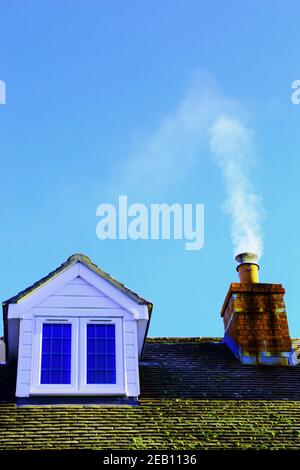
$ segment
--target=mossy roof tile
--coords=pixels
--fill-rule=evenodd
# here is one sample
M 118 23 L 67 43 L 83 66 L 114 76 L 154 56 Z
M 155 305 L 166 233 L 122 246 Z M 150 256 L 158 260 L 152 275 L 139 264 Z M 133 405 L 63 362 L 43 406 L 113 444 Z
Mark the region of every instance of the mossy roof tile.
M 139 407 L 89 405 L 67 406 L 33 406 L 17 407 L 12 396 L 13 380 L 9 384 L 10 372 L 7 367 L 0 367 L 0 381 L 3 385 L 2 400 L 0 404 L 0 449 L 41 449 L 45 448 L 64 449 L 78 448 L 83 449 L 267 449 L 300 449 L 300 368 L 242 366 L 217 338 L 189 338 L 150 338 L 147 343 L 141 369 L 141 394 Z

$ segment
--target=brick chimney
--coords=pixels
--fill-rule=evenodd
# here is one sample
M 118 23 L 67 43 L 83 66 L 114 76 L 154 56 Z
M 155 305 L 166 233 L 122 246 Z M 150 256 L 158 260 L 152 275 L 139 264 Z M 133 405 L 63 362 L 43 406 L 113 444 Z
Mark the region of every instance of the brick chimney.
M 284 299 L 285 290 L 281 284 L 268 284 L 259 282 L 259 266 L 256 262 L 258 258 L 254 253 L 242 253 L 235 258 L 239 264 L 237 270 L 239 274 L 240 282 L 231 284 L 223 305 L 221 314 L 223 318 L 225 331 L 223 341 L 243 364 L 258 365 L 280 365 L 284 366 L 295 365 L 295 355 L 292 348 Z

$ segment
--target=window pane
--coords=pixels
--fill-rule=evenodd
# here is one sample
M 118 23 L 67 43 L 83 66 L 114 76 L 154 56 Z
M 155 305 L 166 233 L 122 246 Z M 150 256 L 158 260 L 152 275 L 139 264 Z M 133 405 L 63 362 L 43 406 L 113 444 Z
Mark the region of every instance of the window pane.
M 116 383 L 116 364 L 115 341 L 115 325 L 95 325 L 87 324 L 87 384 L 111 384 Z
M 42 368 L 43 370 L 50 369 L 50 354 L 43 354 L 42 357 Z
M 87 353 L 90 354 L 95 354 L 95 340 L 93 338 L 89 338 L 88 336 L 87 341 Z
M 43 336 L 43 354 L 50 353 L 51 351 L 51 339 L 45 338 Z M 49 326 L 48 324 L 47 326 Z
M 101 354 L 103 355 L 97 355 L 96 358 L 96 369 L 100 370 L 104 369 L 105 371 L 106 367 L 106 358 L 105 354 Z
M 51 349 L 52 353 L 59 353 L 61 352 L 62 344 L 62 337 L 59 339 L 56 338 L 58 337 L 53 337 L 52 340 L 52 347 Z M 54 326 L 56 326 L 55 324 Z
M 99 384 L 103 384 L 106 383 L 106 372 L 104 371 L 96 371 L 95 375 L 96 377 L 95 383 Z
M 67 339 L 71 340 L 71 328 L 63 328 L 62 334 L 65 339 Z M 64 326 L 66 326 L 65 324 Z
M 106 334 L 105 334 L 107 326 L 105 325 L 95 325 L 96 329 L 95 327 L 96 337 L 99 338 L 105 338 Z
M 61 367 L 61 355 L 59 354 L 53 354 L 51 358 L 51 363 L 50 367 L 53 371 L 55 369 L 60 369 Z
M 41 373 L 41 383 L 44 384 L 44 383 L 46 384 L 50 383 L 50 371 L 48 370 L 42 370 Z
M 61 371 L 57 370 L 51 370 L 50 375 L 50 383 L 53 384 L 60 384 L 61 382 Z
M 71 350 L 71 339 L 67 338 L 64 337 L 64 340 L 62 346 L 62 352 L 68 354 Z
M 116 383 L 116 372 L 114 371 L 107 371 L 107 383 Z
M 114 353 L 115 349 L 115 340 L 110 338 L 110 339 L 107 340 L 107 352 L 110 353 Z
M 88 354 L 87 359 L 87 361 L 88 369 L 93 370 L 95 370 L 95 355 L 93 354 Z
M 70 370 L 71 366 L 71 355 L 67 355 L 67 354 L 62 356 L 62 366 L 63 370 Z
M 62 383 L 70 383 L 70 372 L 68 370 L 64 371 L 63 369 L 62 373 L 61 378 L 62 376 Z
M 114 355 L 111 354 L 107 356 L 107 369 L 112 370 L 115 368 L 115 359 Z
M 88 370 L 87 373 L 87 383 L 95 383 L 95 372 L 92 370 Z
M 62 336 L 62 329 L 63 325 L 59 324 L 53 324 L 52 327 L 52 337 L 54 338 L 58 338 L 59 340 Z
M 99 339 L 97 337 L 96 342 L 96 353 L 99 354 L 105 354 L 106 350 L 106 340 L 105 338 Z
M 52 324 L 48 323 L 43 325 L 42 338 L 41 384 L 71 384 L 71 324 Z
M 51 326 L 50 324 L 47 324 L 43 325 L 43 334 L 44 338 L 50 338 L 51 336 Z
M 112 325 L 107 325 L 107 337 L 110 338 L 115 338 L 114 326 Z
M 88 338 L 95 338 L 95 325 L 89 325 L 90 328 L 88 330 Z

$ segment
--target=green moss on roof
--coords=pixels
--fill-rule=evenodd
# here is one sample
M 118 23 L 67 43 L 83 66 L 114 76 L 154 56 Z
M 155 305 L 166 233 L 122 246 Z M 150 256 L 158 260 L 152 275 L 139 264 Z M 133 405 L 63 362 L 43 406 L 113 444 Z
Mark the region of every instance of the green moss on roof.
M 0 449 L 140 449 L 168 449 L 172 450 L 205 449 L 300 449 L 300 367 L 243 367 L 218 338 L 148 338 L 143 361 L 140 367 L 141 397 L 139 406 L 91 405 L 28 406 L 16 407 L 11 390 L 5 391 L 10 375 L 8 367 L 0 367 L 0 397 L 3 389 L 3 401 L 0 405 Z
M 17 408 L 14 404 L 0 404 L 0 449 L 131 449 L 287 449 L 300 449 L 300 402 L 272 401 L 261 401 L 175 400 L 166 400 L 141 400 L 141 407 L 105 406 L 42 406 Z

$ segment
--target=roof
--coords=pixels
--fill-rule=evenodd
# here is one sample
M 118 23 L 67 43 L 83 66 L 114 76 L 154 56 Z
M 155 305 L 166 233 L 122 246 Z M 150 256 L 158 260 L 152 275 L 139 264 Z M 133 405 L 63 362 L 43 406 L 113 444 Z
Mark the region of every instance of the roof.
M 10 303 L 16 303 L 36 290 L 41 287 L 55 277 L 68 268 L 79 262 L 83 264 L 89 268 L 118 289 L 123 292 L 128 296 L 135 301 L 140 304 L 146 304 L 148 308 L 150 314 L 152 309 L 153 304 L 147 300 L 143 298 L 115 279 L 92 262 L 88 256 L 81 254 L 73 254 L 63 263 L 57 268 L 38 281 L 33 284 L 9 299 L 3 302 L 3 306 Z
M 85 405 L 67 406 L 28 406 L 18 407 L 14 404 L 12 375 L 7 367 L 0 367 L 0 386 L 2 403 L 0 403 L 0 449 L 90 448 L 101 449 L 239 449 L 253 448 L 300 449 L 300 367 L 272 367 L 242 366 L 219 338 L 148 338 L 143 359 L 140 366 L 141 378 L 140 406 Z

